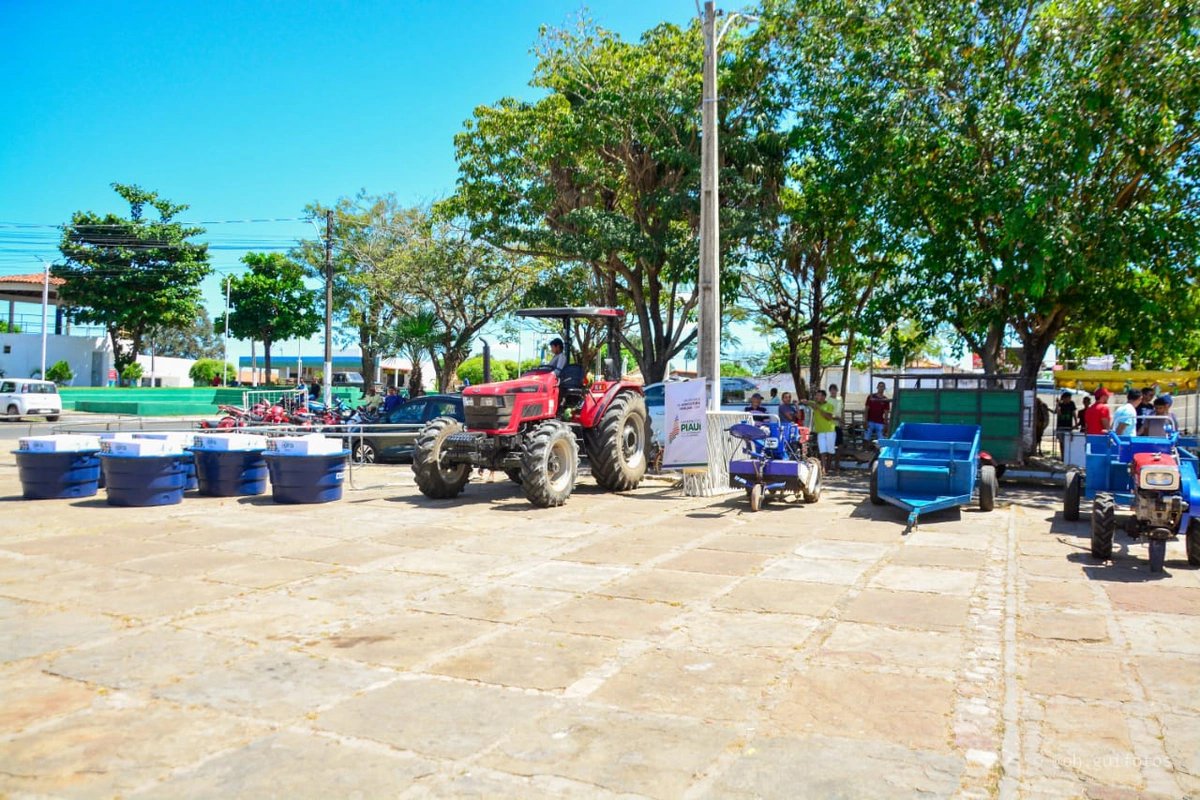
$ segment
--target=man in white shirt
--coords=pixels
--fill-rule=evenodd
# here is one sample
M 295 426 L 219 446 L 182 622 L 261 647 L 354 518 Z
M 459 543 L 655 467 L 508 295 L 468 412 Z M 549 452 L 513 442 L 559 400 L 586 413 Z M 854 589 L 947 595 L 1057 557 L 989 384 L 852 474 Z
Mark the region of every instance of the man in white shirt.
M 1135 436 L 1137 429 L 1138 408 L 1142 401 L 1142 392 L 1130 389 L 1127 393 L 1127 402 L 1119 407 L 1113 414 L 1112 431 L 1119 436 Z

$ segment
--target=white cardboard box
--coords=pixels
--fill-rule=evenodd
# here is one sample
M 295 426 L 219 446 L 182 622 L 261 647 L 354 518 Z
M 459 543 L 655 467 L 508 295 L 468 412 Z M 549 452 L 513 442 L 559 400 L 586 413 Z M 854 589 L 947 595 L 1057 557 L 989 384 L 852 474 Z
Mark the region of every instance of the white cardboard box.
M 272 438 L 267 440 L 267 449 L 281 454 L 294 455 L 327 455 L 339 453 L 345 448 L 341 440 L 326 437 L 320 434 L 310 434 L 305 436 Z
M 101 441 L 101 450 L 103 454 L 137 456 L 150 456 L 173 455 L 181 454 L 181 448 L 171 442 L 160 439 L 144 439 L 116 440 Z
M 159 440 L 168 442 L 177 449 L 182 449 L 192 445 L 193 434 L 186 432 L 137 432 L 133 434 L 134 439 Z
M 57 434 L 41 436 L 19 438 L 18 443 L 18 450 L 32 452 L 73 452 L 91 449 L 99 449 L 101 445 L 99 437 L 90 435 Z
M 265 436 L 240 433 L 231 433 L 227 434 L 197 434 L 192 436 L 192 442 L 190 446 L 206 450 L 239 451 L 258 449 L 266 449 L 268 440 Z

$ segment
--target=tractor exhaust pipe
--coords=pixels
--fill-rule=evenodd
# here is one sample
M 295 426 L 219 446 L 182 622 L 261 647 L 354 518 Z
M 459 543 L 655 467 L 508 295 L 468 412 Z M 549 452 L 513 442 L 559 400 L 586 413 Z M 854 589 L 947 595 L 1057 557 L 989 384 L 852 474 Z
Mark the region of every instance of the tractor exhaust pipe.
M 491 360 L 490 346 L 487 340 L 481 339 L 483 345 L 482 354 L 483 384 L 489 384 L 492 382 Z

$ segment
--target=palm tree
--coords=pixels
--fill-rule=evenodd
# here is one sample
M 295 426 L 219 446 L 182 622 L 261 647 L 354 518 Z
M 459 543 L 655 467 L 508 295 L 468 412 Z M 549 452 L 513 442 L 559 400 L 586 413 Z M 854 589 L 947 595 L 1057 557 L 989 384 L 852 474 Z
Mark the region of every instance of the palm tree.
M 409 378 L 410 396 L 415 398 L 423 392 L 422 385 L 421 360 L 428 355 L 436 345 L 441 331 L 440 323 L 432 311 L 424 309 L 417 309 L 398 316 L 391 327 L 385 333 L 384 339 L 381 343 L 381 351 L 394 355 L 404 355 L 410 359 L 412 366 Z

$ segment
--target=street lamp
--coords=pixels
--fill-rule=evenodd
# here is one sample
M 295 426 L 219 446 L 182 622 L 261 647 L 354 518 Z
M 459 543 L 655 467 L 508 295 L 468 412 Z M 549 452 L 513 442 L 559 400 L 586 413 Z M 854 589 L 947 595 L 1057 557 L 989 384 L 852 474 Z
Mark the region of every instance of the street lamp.
M 709 410 L 720 411 L 720 332 L 719 195 L 717 175 L 718 151 L 718 124 L 717 47 L 735 19 L 740 17 L 754 22 L 758 18 L 734 12 L 728 15 L 719 33 L 716 26 L 718 13 L 712 0 L 707 0 L 701 13 L 699 0 L 695 1 L 703 22 L 705 42 L 702 101 L 702 146 L 700 262 L 699 339 L 697 370 L 700 376 L 710 381 Z

